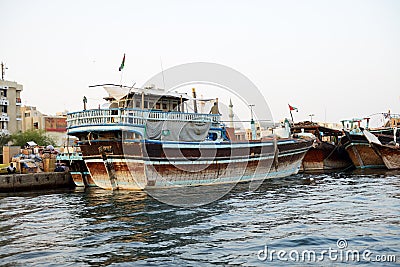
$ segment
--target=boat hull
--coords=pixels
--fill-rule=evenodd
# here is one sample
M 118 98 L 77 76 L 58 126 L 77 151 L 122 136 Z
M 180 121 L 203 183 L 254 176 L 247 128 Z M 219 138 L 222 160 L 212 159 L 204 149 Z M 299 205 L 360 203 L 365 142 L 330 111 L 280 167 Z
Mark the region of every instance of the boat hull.
M 96 185 L 92 178 L 88 169 L 87 168 L 82 156 L 81 156 L 77 154 L 69 154 L 67 153 L 62 155 L 58 156 L 58 161 L 63 163 L 67 165 L 69 169 L 69 173 L 70 173 L 75 186 L 80 187 L 95 187 Z
M 373 143 L 371 143 L 371 145 L 376 152 L 380 155 L 385 165 L 388 169 L 400 169 L 400 148 L 395 146 L 389 145 L 381 145 Z
M 376 152 L 369 144 L 368 140 L 366 139 L 364 135 L 351 135 L 347 133 L 342 139 L 343 144 L 351 160 L 356 168 L 362 168 L 360 169 L 369 168 L 386 168 L 386 167 L 382 159 Z
M 298 172 L 303 157 L 312 144 L 313 140 L 286 140 L 277 142 L 277 154 L 274 149 L 274 142 L 257 142 L 238 144 L 232 143 L 222 144 L 167 144 L 160 142 L 137 142 L 127 143 L 107 141 L 81 145 L 86 165 L 96 185 L 105 189 L 140 190 L 154 188 L 164 188 L 184 186 L 192 186 L 242 182 L 289 176 Z
M 301 165 L 301 171 L 306 172 L 325 171 L 344 170 L 352 167 L 353 165 L 352 161 L 343 147 L 339 145 L 335 145 L 325 142 L 321 142 L 314 147 L 310 148 L 304 157 L 303 161 Z
M 96 187 L 96 185 L 91 176 L 89 172 L 70 171 L 71 176 L 75 185 L 75 186 L 80 187 L 87 187 L 85 186 L 92 187 Z
M 381 157 L 367 144 L 350 144 L 346 149 L 347 152 L 353 163 L 356 168 L 385 168 L 385 165 Z

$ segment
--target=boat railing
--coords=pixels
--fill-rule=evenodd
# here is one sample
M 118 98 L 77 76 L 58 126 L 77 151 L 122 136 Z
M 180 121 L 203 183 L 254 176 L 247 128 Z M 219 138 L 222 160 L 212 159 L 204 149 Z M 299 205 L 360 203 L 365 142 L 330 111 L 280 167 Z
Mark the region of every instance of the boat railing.
M 67 128 L 72 128 L 81 126 L 98 125 L 128 124 L 129 125 L 145 125 L 147 120 L 154 121 L 171 121 L 194 122 L 210 122 L 214 124 L 219 124 L 221 115 L 217 114 L 186 113 L 178 112 L 167 112 L 150 110 L 130 109 L 94 109 L 90 110 L 85 110 L 77 112 L 67 113 Z

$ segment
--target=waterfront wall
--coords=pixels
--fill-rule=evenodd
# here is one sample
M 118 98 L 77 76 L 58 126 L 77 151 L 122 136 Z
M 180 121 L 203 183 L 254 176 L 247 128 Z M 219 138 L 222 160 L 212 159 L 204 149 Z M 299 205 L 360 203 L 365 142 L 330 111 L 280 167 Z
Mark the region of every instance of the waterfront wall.
M 0 192 L 9 192 L 30 190 L 41 189 L 47 189 L 64 188 L 73 187 L 73 184 L 71 176 L 68 172 L 45 172 L 41 173 L 20 174 L 0 175 Z

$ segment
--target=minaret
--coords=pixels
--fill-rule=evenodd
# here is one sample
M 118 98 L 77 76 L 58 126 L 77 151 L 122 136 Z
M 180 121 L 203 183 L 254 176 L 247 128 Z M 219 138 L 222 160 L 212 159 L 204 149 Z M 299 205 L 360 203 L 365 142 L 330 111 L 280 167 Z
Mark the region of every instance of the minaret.
M 234 119 L 233 109 L 233 105 L 231 100 L 230 98 L 229 111 L 230 127 L 233 128 L 234 128 L 233 117 Z

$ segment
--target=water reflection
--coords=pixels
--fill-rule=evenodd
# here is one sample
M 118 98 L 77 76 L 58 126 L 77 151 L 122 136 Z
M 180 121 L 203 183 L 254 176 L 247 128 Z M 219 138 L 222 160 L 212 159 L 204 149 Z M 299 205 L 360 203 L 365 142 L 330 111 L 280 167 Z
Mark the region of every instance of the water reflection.
M 0 263 L 11 265 L 54 265 L 70 264 L 87 265 L 132 264 L 136 266 L 153 264 L 162 265 L 205 265 L 210 264 L 260 266 L 256 253 L 267 244 L 273 249 L 324 249 L 334 245 L 338 237 L 347 239 L 352 249 L 371 248 L 380 252 L 393 251 L 400 254 L 400 223 L 399 172 L 380 172 L 368 173 L 356 171 L 349 173 L 296 175 L 288 178 L 267 180 L 256 191 L 248 191 L 248 184 L 240 184 L 219 200 L 204 206 L 187 208 L 166 205 L 143 192 L 121 191 L 115 192 L 94 188 L 84 190 L 5 194 L 0 194 Z M 178 191 L 164 191 L 158 194 L 175 193 L 168 196 L 179 199 L 183 195 Z M 202 190 L 220 190 L 220 188 L 197 187 L 193 189 L 199 197 Z

